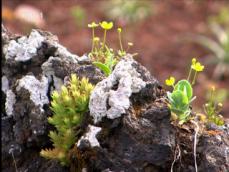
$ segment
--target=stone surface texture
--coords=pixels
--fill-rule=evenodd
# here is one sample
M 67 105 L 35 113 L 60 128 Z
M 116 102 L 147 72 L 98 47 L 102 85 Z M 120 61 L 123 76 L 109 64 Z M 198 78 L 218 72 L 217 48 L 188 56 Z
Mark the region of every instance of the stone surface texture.
M 195 171 L 193 149 L 195 128 L 191 123 L 187 123 L 185 128 L 179 127 L 171 123 L 170 114 L 166 101 L 165 91 L 157 80 L 141 65 L 133 59 L 131 55 L 124 56 L 115 67 L 111 75 L 106 78 L 102 71 L 95 67 L 86 55 L 80 57 L 70 52 L 58 42 L 57 37 L 48 32 L 33 29 L 28 36 L 12 35 L 2 24 L 2 46 L 3 50 L 2 61 L 2 112 L 1 116 L 2 152 L 2 172 L 16 171 L 15 162 L 18 171 L 37 172 L 65 172 L 69 171 L 106 172 L 164 172 L 171 171 L 172 162 L 180 154 L 173 167 L 173 171 L 188 172 Z M 69 153 L 70 167 L 63 167 L 57 161 L 45 159 L 39 156 L 40 149 L 51 148 L 52 144 L 48 136 L 49 131 L 55 128 L 46 122 L 48 117 L 52 115 L 50 108 L 51 92 L 60 89 L 61 85 L 67 83 L 72 72 L 81 78 L 86 76 L 92 84 L 96 85 L 90 98 L 89 109 L 83 122 L 80 137 Z M 223 127 L 210 126 L 207 130 L 217 131 L 218 135 L 210 135 L 205 132 L 199 133 L 197 145 L 197 165 L 199 171 L 220 172 L 226 172 L 229 168 L 229 120 Z

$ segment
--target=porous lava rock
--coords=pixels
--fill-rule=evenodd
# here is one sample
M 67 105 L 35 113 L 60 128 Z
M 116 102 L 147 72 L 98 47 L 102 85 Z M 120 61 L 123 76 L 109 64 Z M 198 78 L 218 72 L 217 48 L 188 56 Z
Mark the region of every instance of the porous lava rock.
M 33 29 L 28 36 L 13 35 L 2 26 L 2 91 L 1 137 L 2 141 L 2 171 L 7 172 L 16 171 L 39 172 L 65 172 L 69 171 L 100 172 L 161 172 L 173 171 L 190 172 L 195 171 L 194 156 L 194 135 L 197 128 L 190 122 L 181 127 L 172 123 L 165 95 L 165 91 L 157 80 L 141 65 L 132 58 L 129 54 L 121 59 L 114 69 L 111 75 L 106 78 L 102 72 L 92 64 L 87 55 L 80 57 L 69 52 L 66 48 L 59 44 L 57 37 L 48 32 Z M 44 148 L 51 148 L 52 144 L 48 136 L 49 131 L 55 128 L 47 123 L 47 118 L 53 114 L 50 110 L 51 92 L 55 90 L 60 90 L 61 85 L 67 83 L 72 72 L 81 78 L 86 76 L 95 86 L 90 98 L 89 112 L 85 113 L 85 117 L 79 139 L 69 152 L 70 167 L 64 167 L 54 160 L 48 160 L 40 157 L 39 152 Z M 221 127 L 212 125 L 197 134 L 196 156 L 198 171 L 225 172 L 229 169 L 229 123 L 227 119 L 225 125 Z M 212 131 L 218 134 L 208 134 Z

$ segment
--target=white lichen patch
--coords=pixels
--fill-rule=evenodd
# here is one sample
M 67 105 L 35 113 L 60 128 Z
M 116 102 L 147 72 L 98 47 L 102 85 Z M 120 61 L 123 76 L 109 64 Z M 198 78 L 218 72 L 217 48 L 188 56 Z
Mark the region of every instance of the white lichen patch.
M 136 93 L 146 86 L 146 83 L 142 80 L 140 75 L 133 66 L 134 63 L 136 63 L 130 55 L 128 55 L 118 63 L 115 68 L 111 75 L 97 84 L 90 97 L 89 107 L 90 111 L 90 115 L 94 117 L 94 123 L 101 121 L 102 117 L 106 117 L 110 119 L 118 118 L 119 117 L 126 112 L 130 105 L 130 101 L 129 99 L 132 93 Z M 119 84 L 117 90 L 112 90 L 112 87 L 116 85 Z M 107 101 L 110 107 L 107 110 Z
M 83 140 L 87 140 L 90 144 L 91 147 L 97 147 L 95 146 L 99 147 L 100 145 L 96 137 L 96 135 L 102 130 L 100 129 L 102 128 L 98 127 L 92 125 L 89 125 L 88 128 L 87 133 L 84 134 L 77 143 L 77 146 L 78 148 Z
M 50 83 L 53 78 L 53 82 L 55 83 L 53 83 L 56 90 L 59 91 L 61 90 L 61 87 L 64 83 L 61 78 L 57 77 L 55 74 L 54 68 L 52 66 L 53 61 L 58 60 L 62 60 L 58 57 L 56 57 L 50 56 L 48 60 L 44 63 L 43 63 L 41 67 L 44 75 L 48 77 Z
M 16 100 L 15 96 L 16 97 L 12 90 L 7 90 L 6 93 L 5 109 L 6 114 L 9 116 L 13 115 L 13 107 L 16 101 Z
M 2 85 L 1 89 L 6 95 L 6 93 L 9 88 L 9 83 L 8 79 L 4 74 L 4 77 L 3 75 L 1 79 Z
M 89 62 L 90 60 L 90 58 L 86 55 L 84 53 L 84 55 L 80 57 L 79 56 L 77 60 L 80 62 Z
M 30 98 L 33 103 L 40 108 L 41 112 L 43 112 L 43 108 L 42 108 L 44 104 L 48 104 L 49 102 L 49 100 L 47 96 L 48 88 L 48 78 L 44 76 L 42 76 L 41 81 L 40 81 L 35 78 L 36 77 L 31 75 L 27 75 L 20 79 L 16 88 L 16 91 L 20 91 L 22 87 L 23 88 L 29 91 L 30 95 Z
M 29 60 L 35 56 L 37 55 L 37 49 L 39 49 L 41 47 L 42 43 L 45 39 L 38 31 L 34 30 L 32 30 L 32 31 L 29 36 L 29 37 L 24 36 L 20 38 L 16 41 L 17 40 L 11 40 L 8 45 L 4 50 L 6 55 L 5 56 L 6 59 L 13 59 L 16 61 L 24 62 Z

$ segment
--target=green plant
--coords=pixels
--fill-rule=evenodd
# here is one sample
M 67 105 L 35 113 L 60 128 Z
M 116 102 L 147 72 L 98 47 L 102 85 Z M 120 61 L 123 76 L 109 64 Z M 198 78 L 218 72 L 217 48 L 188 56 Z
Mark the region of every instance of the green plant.
M 195 83 L 197 73 L 203 71 L 204 67 L 204 66 L 199 63 L 201 62 L 197 62 L 195 58 L 192 59 L 192 63 L 187 80 L 185 79 L 178 81 L 176 85 L 175 83 L 175 79 L 174 77 L 170 77 L 170 78 L 165 80 L 166 85 L 174 87 L 172 92 L 167 92 L 167 96 L 169 101 L 169 104 L 168 105 L 171 111 L 173 117 L 179 121 L 179 124 L 184 124 L 182 123 L 187 122 L 191 113 L 191 109 L 190 108 L 191 102 L 197 97 L 193 97 L 193 89 L 192 87 Z M 191 76 L 193 76 L 192 78 L 192 82 L 188 80 L 191 80 Z M 194 74 L 192 74 L 193 72 L 194 70 Z
M 229 75 L 229 30 L 225 30 L 219 25 L 215 23 L 211 23 L 210 27 L 212 31 L 215 35 L 217 39 L 218 40 L 214 40 L 206 36 L 201 35 L 197 35 L 192 38 L 192 40 L 208 49 L 213 53 L 211 54 L 207 57 L 211 59 L 207 60 L 211 63 L 217 64 L 216 65 L 216 67 L 214 71 L 214 76 L 215 78 L 219 78 L 224 75 Z
M 68 154 L 69 150 L 76 141 L 77 137 L 77 131 L 74 130 L 78 127 L 82 121 L 84 113 L 88 110 L 88 106 L 89 98 L 90 94 L 93 89 L 93 85 L 88 82 L 88 79 L 84 78 L 83 77 L 80 81 L 75 74 L 72 74 L 70 82 L 68 86 L 62 86 L 60 95 L 57 91 L 52 92 L 52 97 L 51 108 L 53 112 L 53 116 L 48 118 L 49 123 L 55 126 L 56 131 L 50 131 L 49 136 L 50 137 L 54 147 L 53 149 L 46 149 L 41 151 L 40 154 L 42 156 L 49 159 L 55 159 L 59 160 L 62 165 L 68 165 L 69 163 Z
M 229 23 L 229 9 L 227 8 L 223 8 L 219 13 L 219 15 L 209 17 L 209 27 L 214 37 L 215 35 L 215 39 L 208 36 L 200 35 L 194 35 L 190 38 L 189 39 L 194 42 L 195 42 L 200 45 L 209 50 L 210 52 L 207 59 L 208 62 L 216 65 L 214 72 L 214 77 L 217 78 L 222 78 L 220 77 L 225 76 L 229 77 Z
M 225 101 L 229 101 L 229 90 L 225 88 L 216 88 L 214 92 L 214 99 L 216 102 L 220 102 L 224 103 Z M 206 95 L 206 100 L 209 100 L 211 97 L 211 91 L 208 91 Z
M 218 15 L 210 16 L 208 20 L 209 20 L 209 23 L 217 23 L 221 25 L 221 24 L 225 26 L 229 24 L 229 7 L 227 6 L 223 7 L 222 7 L 219 12 Z
M 103 62 L 97 61 L 93 62 L 93 64 L 103 71 L 106 76 L 109 76 L 111 73 L 114 66 L 117 62 L 117 60 L 114 56 L 113 50 L 108 48 L 106 45 L 105 48 L 106 49 L 104 53 L 105 59 L 105 61 Z
M 150 15 L 152 14 L 152 4 L 150 1 L 142 0 L 133 0 L 129 1 L 121 0 L 110 0 L 109 2 L 105 2 L 103 6 L 105 7 L 105 13 L 110 19 L 114 20 L 118 20 L 119 22 L 126 23 L 134 23 L 144 19 Z
M 192 87 L 190 83 L 186 80 L 180 80 L 174 87 L 174 89 L 172 93 L 168 92 L 167 93 L 168 98 L 170 103 L 169 102 L 169 107 L 172 113 L 176 113 L 174 114 L 177 115 L 180 124 L 181 124 L 187 121 L 187 119 L 191 112 L 190 107 L 189 107 L 192 100 L 193 100 L 192 95 Z
M 219 126 L 224 125 L 224 121 L 222 115 L 221 117 L 220 113 L 222 109 L 222 105 L 223 107 L 222 103 L 217 103 L 214 98 L 215 96 L 215 87 L 211 87 L 213 88 L 210 91 L 210 95 L 211 95 L 209 99 L 205 105 L 204 103 L 204 110 L 206 115 L 209 122 L 212 122 Z
M 109 47 L 106 43 L 107 33 L 107 31 L 112 29 L 113 27 L 113 22 L 109 22 L 103 21 L 102 23 L 98 24 L 97 25 L 94 21 L 90 24 L 88 24 L 88 27 L 92 29 L 92 48 L 90 54 L 89 52 L 89 56 L 92 60 L 94 65 L 96 66 L 103 71 L 106 76 L 109 76 L 113 69 L 113 68 L 115 65 L 120 59 L 121 58 L 126 55 L 128 50 L 129 50 L 129 47 L 133 45 L 132 43 L 128 43 L 128 47 L 126 52 L 123 48 L 121 36 L 122 29 L 120 28 L 117 29 L 119 36 L 120 51 L 119 49 L 116 54 L 113 49 Z M 104 33 L 103 40 L 101 43 L 99 37 L 96 37 L 95 32 L 95 28 L 99 26 L 104 30 Z M 134 53 L 133 57 L 135 55 Z
M 71 15 L 74 17 L 76 25 L 80 27 L 82 27 L 85 23 L 84 24 L 86 17 L 86 12 L 84 8 L 80 6 L 73 6 L 70 10 Z

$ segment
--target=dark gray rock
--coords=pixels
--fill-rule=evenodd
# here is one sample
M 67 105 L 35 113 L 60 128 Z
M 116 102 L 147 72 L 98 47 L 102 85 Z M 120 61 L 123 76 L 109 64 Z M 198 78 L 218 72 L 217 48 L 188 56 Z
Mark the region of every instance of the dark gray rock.
M 99 69 L 95 68 L 85 57 L 82 58 L 72 54 L 65 48 L 58 43 L 58 39 L 50 33 L 38 30 L 32 30 L 31 34 L 27 36 L 16 36 L 10 33 L 3 27 L 2 34 L 3 43 L 2 44 L 3 51 L 2 62 L 2 79 L 3 85 L 1 95 L 3 112 L 2 113 L 2 158 L 3 170 L 8 171 L 15 171 L 14 167 L 13 156 L 18 167 L 19 171 L 31 171 L 43 169 L 45 171 L 61 171 L 64 169 L 57 163 L 49 163 L 52 167 L 47 166 L 46 160 L 40 157 L 39 154 L 41 148 L 51 145 L 48 135 L 49 130 L 54 128 L 47 123 L 47 117 L 51 115 L 51 112 L 49 108 L 51 91 L 57 87 L 59 87 L 69 78 L 70 74 L 75 73 L 81 78 L 84 77 L 88 77 L 91 82 L 95 84 L 104 78 L 104 76 Z M 57 81 L 53 79 L 57 77 Z M 33 157 L 32 159 L 28 157 Z
M 180 152 L 180 156 L 174 164 L 173 171 L 188 172 L 195 171 L 193 151 L 193 146 L 195 126 L 188 123 L 181 128 L 171 123 L 169 110 L 166 103 L 165 91 L 157 80 L 142 66 L 134 60 L 129 55 L 118 63 L 110 77 L 106 78 L 102 72 L 92 64 L 86 55 L 79 57 L 71 53 L 64 47 L 58 43 L 57 37 L 48 32 L 33 30 L 29 36 L 20 36 L 11 34 L 3 27 L 2 34 L 2 45 L 3 49 L 2 62 L 2 104 L 1 129 L 2 139 L 2 171 L 8 172 L 15 171 L 14 161 L 18 171 L 37 172 L 63 172 L 67 171 L 110 172 L 165 172 L 169 171 L 174 160 Z M 79 78 L 88 77 L 90 82 L 97 85 L 91 100 L 91 112 L 86 113 L 86 119 L 82 125 L 81 138 L 70 151 L 69 156 L 71 160 L 70 167 L 62 167 L 57 161 L 44 159 L 38 154 L 42 148 L 50 148 L 52 144 L 48 137 L 48 131 L 55 129 L 47 123 L 47 117 L 52 114 L 49 108 L 51 98 L 50 93 L 55 89 L 59 90 L 61 85 L 67 83 L 71 73 L 76 73 Z M 220 132 L 216 135 L 209 135 L 205 130 L 198 135 L 197 154 L 197 163 L 199 171 L 224 172 L 228 171 L 229 157 L 229 121 L 222 127 L 212 127 L 208 129 Z M 94 120 L 99 114 L 98 109 L 104 110 L 98 120 Z M 118 105 L 122 100 L 126 104 L 119 109 Z M 107 110 L 112 109 L 115 115 L 107 114 Z M 105 95 L 101 97 L 100 91 Z M 97 104 L 102 107 L 93 106 Z

